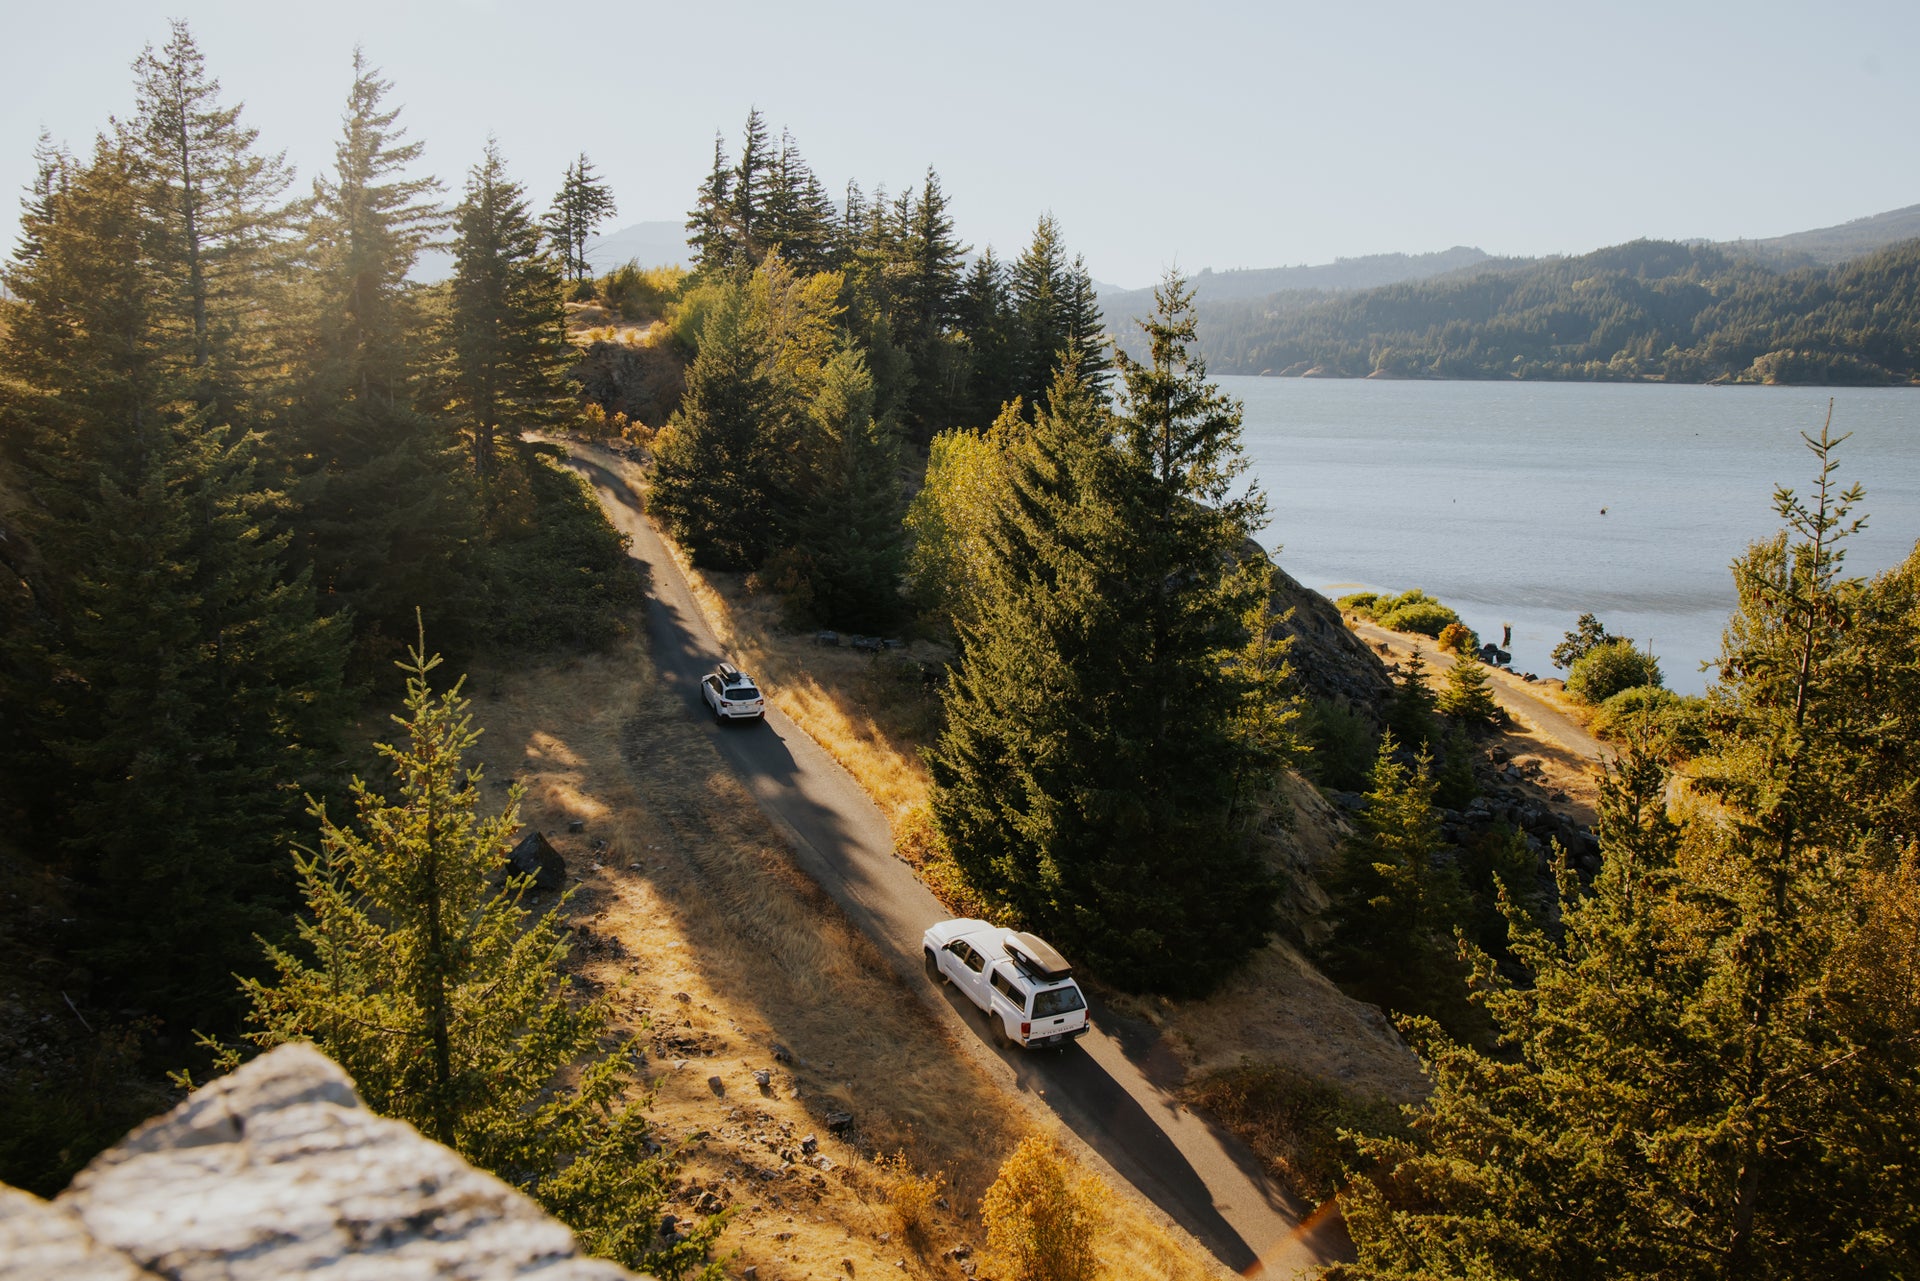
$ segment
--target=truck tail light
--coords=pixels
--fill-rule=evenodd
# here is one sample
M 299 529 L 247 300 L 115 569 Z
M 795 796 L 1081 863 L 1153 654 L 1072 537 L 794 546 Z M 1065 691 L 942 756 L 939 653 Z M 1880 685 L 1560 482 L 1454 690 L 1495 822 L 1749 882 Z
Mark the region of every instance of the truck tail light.
M 1024 1038 L 1030 1035 L 1031 1027 L 1031 1022 L 1023 1021 L 1020 1026 L 1020 1034 Z

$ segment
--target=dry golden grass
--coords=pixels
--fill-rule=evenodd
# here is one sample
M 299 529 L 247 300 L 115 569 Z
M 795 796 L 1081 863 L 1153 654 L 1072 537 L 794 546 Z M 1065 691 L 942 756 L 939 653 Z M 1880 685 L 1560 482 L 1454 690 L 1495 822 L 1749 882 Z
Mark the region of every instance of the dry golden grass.
M 988 1077 L 903 985 L 870 942 L 802 871 L 715 749 L 703 722 L 663 692 L 639 638 L 610 652 L 537 669 L 476 670 L 470 683 L 490 798 L 503 801 L 509 779 L 524 787 L 523 821 L 543 831 L 569 861 L 576 973 L 612 1004 L 621 1030 L 639 1036 L 656 1089 L 651 1113 L 664 1140 L 678 1144 L 683 1167 L 672 1212 L 687 1216 L 706 1195 L 735 1210 L 720 1246 L 767 1281 L 852 1275 L 949 1276 L 954 1268 L 941 1255 L 955 1244 L 981 1245 L 976 1207 L 1002 1160 L 1031 1128 L 1030 1113 Z M 1115 1276 L 1218 1276 L 1207 1256 L 1158 1224 L 1154 1213 L 1130 1195 L 1110 1197 Z M 835 1137 L 824 1122 L 835 1110 L 853 1113 L 852 1129 Z M 873 1158 L 889 1151 L 908 1153 L 908 1171 Z

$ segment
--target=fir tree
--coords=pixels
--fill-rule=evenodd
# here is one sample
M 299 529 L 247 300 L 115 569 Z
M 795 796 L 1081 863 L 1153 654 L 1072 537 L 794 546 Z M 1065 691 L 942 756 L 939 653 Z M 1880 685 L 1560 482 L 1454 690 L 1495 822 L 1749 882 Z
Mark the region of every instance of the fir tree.
M 835 268 L 834 224 L 838 215 L 829 196 L 799 152 L 790 135 L 783 131 L 780 149 L 775 158 L 769 180 L 763 237 L 770 252 L 775 252 L 799 274 L 806 277 Z
M 695 207 L 690 211 L 686 224 L 687 242 L 693 253 L 697 270 L 708 272 L 723 268 L 732 261 L 737 250 L 737 240 L 733 234 L 730 211 L 733 175 L 727 161 L 724 140 L 716 132 L 712 170 L 697 192 Z
M 38 249 L 8 274 L 20 302 L 1 350 L 6 434 L 28 442 L 13 477 L 23 505 L 11 514 L 32 544 L 26 611 L 7 621 L 4 701 L 20 778 L 33 780 L 29 803 L 81 887 L 91 922 L 87 961 L 115 997 L 176 1018 L 222 1021 L 222 976 L 244 962 L 247 933 L 269 926 L 283 899 L 271 851 L 286 833 L 303 774 L 338 724 L 341 629 L 314 621 L 310 587 L 286 573 L 276 498 L 257 476 L 258 436 L 231 430 L 193 402 L 194 369 L 168 357 L 192 313 L 189 299 L 153 285 L 166 273 L 136 160 L 119 141 L 101 139 L 91 165 L 72 169 L 32 230 Z
M 440 661 L 417 647 L 401 667 L 408 677 L 402 743 L 377 749 L 392 766 L 389 790 L 352 783 L 353 822 L 343 826 L 316 804 L 320 848 L 294 855 L 305 905 L 297 949 L 268 946 L 276 976 L 244 983 L 258 1047 L 310 1038 L 346 1069 L 373 1110 L 403 1120 L 521 1188 L 574 1228 L 589 1251 L 667 1278 L 697 1271 L 721 1224 L 715 1219 L 664 1252 L 654 1249 L 660 1214 L 674 1172 L 667 1160 L 649 1155 L 649 1129 L 624 1048 L 608 1054 L 600 1046 L 611 1013 L 604 1002 L 574 998 L 562 970 L 568 949 L 558 903 L 537 915 L 522 904 L 529 885 L 519 877 L 499 886 L 504 857 L 519 825 L 517 788 L 502 813 L 488 818 L 478 812 L 482 770 L 465 756 L 480 738 L 458 685 L 436 697 L 428 680 Z
M 483 160 L 471 170 L 464 200 L 455 213 L 455 264 L 447 314 L 451 411 L 471 443 L 474 472 L 484 486 L 492 479 L 500 450 L 523 429 L 552 422 L 573 406 L 563 376 L 574 355 L 565 337 L 559 274 L 542 247 L 521 186 L 508 178 L 496 143 L 490 139 Z
M 1015 359 L 1017 393 L 1031 399 L 1045 389 L 1059 368 L 1071 364 L 1079 380 L 1097 391 L 1104 391 L 1110 368 L 1102 346 L 1100 318 L 1089 275 L 1078 258 L 1069 266 L 1058 225 L 1051 215 L 1041 217 L 1031 243 L 1011 267 L 1008 286 L 1016 322 Z
M 1619 757 L 1602 794 L 1601 872 L 1589 888 L 1561 868 L 1560 930 L 1552 936 L 1510 913 L 1514 953 L 1532 981 L 1511 983 L 1480 955 L 1474 978 L 1503 1045 L 1496 1057 L 1454 1044 L 1429 1027 L 1415 1033 L 1435 1090 L 1415 1112 L 1412 1139 L 1362 1145 L 1369 1166 L 1344 1199 L 1360 1259 L 1339 1274 L 1354 1277 L 1798 1277 L 1836 1271 L 1859 1276 L 1901 1276 L 1920 1255 L 1920 1201 L 1907 1174 L 1920 1101 L 1920 991 L 1912 981 L 1916 862 L 1881 848 L 1859 821 L 1875 804 L 1844 784 L 1844 742 L 1863 695 L 1842 678 L 1856 658 L 1856 584 L 1839 574 L 1853 493 L 1831 487 L 1831 439 L 1810 439 L 1822 467 L 1812 499 L 1778 493 L 1784 536 L 1755 545 L 1735 568 L 1742 606 L 1726 631 L 1714 750 L 1703 755 L 1694 785 L 1716 801 L 1680 820 L 1668 811 L 1665 765 L 1632 747 Z
M 743 128 L 741 157 L 733 172 L 727 210 L 732 231 L 737 240 L 738 251 L 748 266 L 757 266 L 769 247 L 766 238 L 767 203 L 776 159 L 761 112 L 752 108 Z
M 1411 750 L 1417 750 L 1430 744 L 1435 734 L 1434 719 L 1436 697 L 1427 682 L 1427 669 L 1423 651 L 1415 645 L 1385 710 L 1385 727 L 1398 741 Z
M 448 634 L 462 637 L 475 622 L 476 505 L 450 434 L 420 409 L 430 358 L 430 326 L 407 274 L 442 222 L 434 179 L 407 174 L 420 156 L 420 145 L 407 140 L 396 110 L 383 106 L 390 88 L 358 51 L 333 174 L 317 181 L 306 236 L 300 374 L 287 442 L 301 553 L 309 566 L 325 612 L 353 611 L 360 670 L 370 673 L 402 646 L 417 607 Z
M 891 423 L 875 417 L 873 381 L 862 357 L 855 350 L 843 349 L 825 366 L 821 387 L 808 411 L 812 472 L 809 488 L 791 525 L 791 544 L 805 564 L 814 612 L 821 621 L 852 630 L 879 631 L 898 621 L 904 604 L 900 589 L 905 558 L 898 448 Z
M 585 255 L 587 243 L 600 223 L 615 215 L 617 208 L 611 192 L 598 177 L 586 155 L 582 153 L 568 166 L 561 188 L 543 222 L 546 233 L 569 277 L 579 281 L 590 274 Z M 489 158 L 494 150 L 490 141 Z
M 1457 654 L 1448 673 L 1446 685 L 1435 700 L 1435 710 L 1471 729 L 1483 729 L 1499 723 L 1502 714 L 1489 686 L 1489 677 L 1483 664 L 1471 653 Z
M 1320 952 L 1326 972 L 1362 998 L 1399 1013 L 1427 1015 L 1457 1026 L 1466 1008 L 1466 971 L 1457 959 L 1453 932 L 1467 917 L 1467 904 L 1452 863 L 1444 860 L 1431 757 L 1423 750 L 1410 767 L 1390 732 L 1382 736 L 1358 833 L 1344 845 L 1327 885 L 1329 934 Z
M 700 565 L 727 570 L 757 567 L 771 546 L 775 530 L 774 510 L 784 497 L 773 490 L 786 465 L 781 442 L 767 429 L 778 417 L 781 395 L 774 376 L 772 343 L 755 315 L 744 285 L 729 286 L 706 319 L 679 410 L 657 440 L 651 508 Z
M 978 427 L 994 421 L 1003 405 L 1018 395 L 1015 378 L 1014 324 L 1004 267 L 989 246 L 969 269 L 963 281 L 958 306 L 958 323 L 970 357 L 966 400 L 961 408 L 963 425 Z
M 268 346 L 263 322 L 285 310 L 278 286 L 288 272 L 294 205 L 281 200 L 293 180 L 283 155 L 256 154 L 257 131 L 240 124 L 241 107 L 220 105 L 218 81 L 207 76 L 204 60 L 185 23 L 175 19 L 167 45 L 157 54 L 150 46 L 136 63 L 138 114 L 124 132 L 154 228 L 157 272 L 170 298 L 163 311 L 177 320 L 178 360 L 195 371 L 187 386 L 197 402 L 212 407 L 217 417 L 232 419 L 249 387 L 262 379 L 279 343 Z
M 1190 355 L 1191 315 L 1176 281 L 1149 327 L 1154 363 L 1130 368 L 1123 415 L 1116 420 L 1066 369 L 1011 466 L 1010 491 L 988 537 L 990 564 L 980 623 L 963 631 L 965 657 L 946 695 L 947 726 L 929 758 L 936 821 L 973 886 L 1125 986 L 1166 991 L 1205 991 L 1264 937 L 1270 923 L 1275 886 L 1245 843 L 1244 822 L 1271 762 L 1264 741 L 1248 741 L 1242 708 L 1260 690 L 1229 671 L 1247 641 L 1246 620 L 1261 602 L 1268 575 L 1242 549 L 1261 502 L 1228 493 L 1239 471 L 1237 409 L 1205 382 L 1204 370 Z

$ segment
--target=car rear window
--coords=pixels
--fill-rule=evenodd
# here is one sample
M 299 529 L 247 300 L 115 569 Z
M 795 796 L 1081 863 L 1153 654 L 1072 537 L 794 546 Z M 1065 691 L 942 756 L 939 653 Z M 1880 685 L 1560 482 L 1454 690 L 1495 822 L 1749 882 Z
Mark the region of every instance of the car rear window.
M 727 698 L 739 701 L 743 701 L 759 697 L 759 691 L 751 685 L 742 685 L 729 688 L 726 692 Z
M 1076 986 L 1068 986 L 1038 992 L 1035 997 L 1032 1017 L 1036 1019 L 1058 1016 L 1085 1008 L 1084 998 Z

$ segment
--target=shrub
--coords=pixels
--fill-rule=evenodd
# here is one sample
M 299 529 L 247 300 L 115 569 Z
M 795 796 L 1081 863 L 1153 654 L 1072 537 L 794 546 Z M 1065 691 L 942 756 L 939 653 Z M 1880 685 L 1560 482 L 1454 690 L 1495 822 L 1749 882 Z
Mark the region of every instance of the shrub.
M 1458 615 L 1449 607 L 1430 599 L 1423 599 L 1396 606 L 1391 611 L 1378 615 L 1377 622 L 1383 627 L 1393 631 L 1423 635 L 1437 638 L 1446 627 L 1460 622 Z
M 893 1156 L 879 1155 L 874 1162 L 882 1176 L 887 1203 L 894 1216 L 899 1230 L 915 1244 L 925 1244 L 934 1226 L 934 1209 L 945 1188 L 945 1177 L 939 1173 L 923 1174 L 916 1169 L 904 1151 L 897 1151 Z
M 600 283 L 600 293 L 609 307 L 630 321 L 652 320 L 665 316 L 684 291 L 688 274 L 683 268 L 671 266 L 642 269 L 631 261 L 606 275 Z
M 1094 1249 L 1095 1217 L 1094 1188 L 1080 1176 L 1054 1141 L 1034 1134 L 1025 1139 L 1003 1165 L 981 1203 L 980 1211 L 987 1235 L 987 1248 L 995 1273 L 1009 1281 L 1093 1281 L 1099 1271 Z
M 1635 686 L 1617 692 L 1601 704 L 1590 725 L 1594 735 L 1621 743 L 1638 737 L 1658 755 L 1671 761 L 1687 759 L 1704 749 L 1707 741 L 1707 701 L 1702 698 L 1680 695 L 1660 687 Z
M 568 294 L 568 300 L 576 302 L 586 302 L 594 300 L 597 296 L 596 282 L 591 278 L 583 278 L 574 284 Z
M 1609 635 L 1600 621 L 1592 613 L 1584 613 L 1577 620 L 1576 629 L 1565 633 L 1562 642 L 1551 652 L 1551 661 L 1556 668 L 1567 669 L 1596 646 L 1618 639 Z
M 1565 683 L 1569 692 L 1591 704 L 1598 705 L 1624 690 L 1639 686 L 1661 686 L 1662 678 L 1656 658 L 1639 650 L 1630 640 L 1616 639 L 1593 647 L 1573 663 Z
M 1373 617 L 1373 608 L 1380 599 L 1380 594 L 1373 592 L 1359 592 L 1340 597 L 1335 602 L 1337 608 L 1343 612 L 1352 612 L 1369 618 Z
M 1446 625 L 1438 634 L 1437 643 L 1440 649 L 1457 654 L 1479 651 L 1480 643 L 1477 634 L 1462 623 L 1454 622 Z

